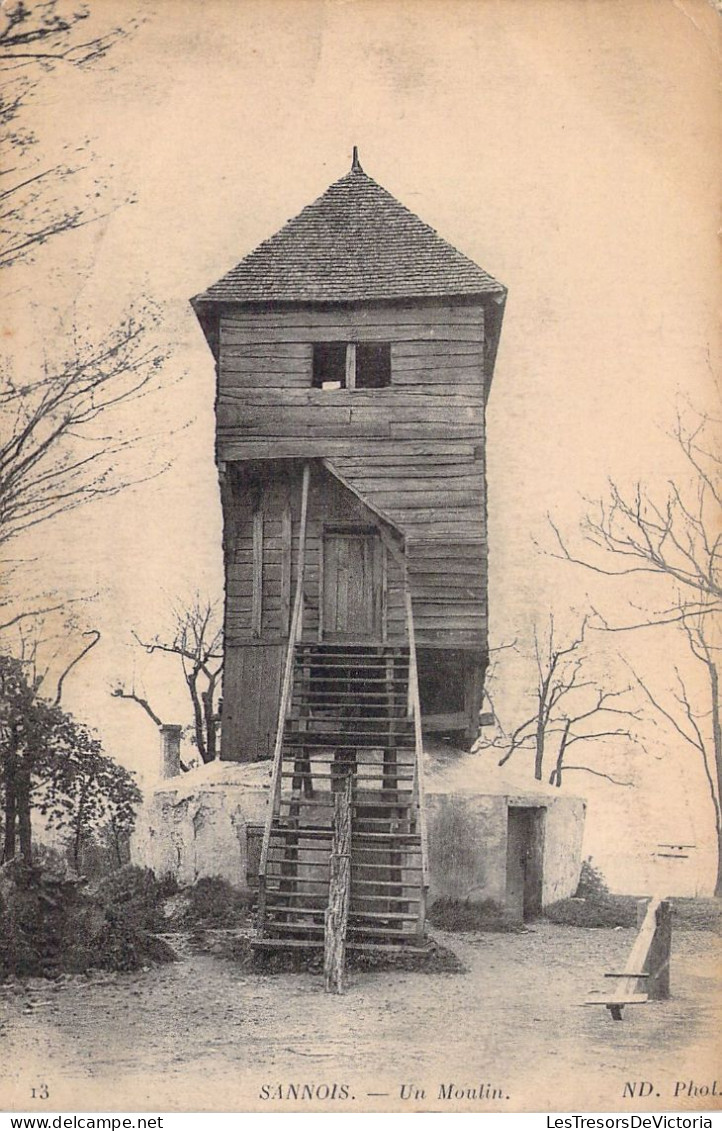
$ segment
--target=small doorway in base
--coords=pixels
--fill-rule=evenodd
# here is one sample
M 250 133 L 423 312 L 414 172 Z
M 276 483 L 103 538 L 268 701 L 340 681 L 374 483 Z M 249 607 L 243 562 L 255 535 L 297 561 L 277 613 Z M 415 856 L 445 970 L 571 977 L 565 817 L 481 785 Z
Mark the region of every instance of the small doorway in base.
M 518 920 L 527 921 L 541 915 L 542 903 L 544 809 L 539 807 L 508 806 L 506 902 L 507 911 Z

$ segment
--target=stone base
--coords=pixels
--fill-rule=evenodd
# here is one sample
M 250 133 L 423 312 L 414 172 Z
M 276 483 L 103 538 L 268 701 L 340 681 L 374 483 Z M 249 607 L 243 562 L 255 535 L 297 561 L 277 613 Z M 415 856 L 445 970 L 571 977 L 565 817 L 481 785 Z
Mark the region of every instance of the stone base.
M 160 782 L 147 797 L 139 815 L 131 844 L 131 856 L 133 863 L 149 867 L 159 876 L 172 874 L 181 885 L 189 885 L 205 876 L 220 876 L 241 889 L 248 889 L 248 860 L 247 827 L 264 822 L 270 789 L 270 762 L 238 763 L 216 761 L 176 777 Z
M 455 751 L 448 761 L 427 755 L 425 779 L 430 872 L 429 899 L 448 898 L 472 902 L 491 900 L 508 908 L 510 898 L 507 862 L 510 808 L 531 808 L 542 815 L 543 843 L 540 852 L 541 906 L 574 894 L 579 877 L 585 814 L 585 801 L 539 783 L 537 788 L 517 788 L 503 775 L 498 775 L 478 756 Z M 157 875 L 173 874 L 181 885 L 191 884 L 203 876 L 221 876 L 243 890 L 254 884 L 259 841 L 247 829 L 264 825 L 270 793 L 270 762 L 236 763 L 219 761 L 157 784 L 140 813 L 131 848 L 133 861 L 151 867 Z M 253 858 L 249 870 L 249 842 Z

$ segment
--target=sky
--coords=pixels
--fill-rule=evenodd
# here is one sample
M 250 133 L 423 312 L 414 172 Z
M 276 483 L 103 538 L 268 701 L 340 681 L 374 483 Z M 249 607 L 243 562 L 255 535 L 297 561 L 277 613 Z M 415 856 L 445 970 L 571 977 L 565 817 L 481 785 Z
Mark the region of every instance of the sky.
M 170 464 L 167 473 L 42 529 L 20 549 L 36 559 L 26 585 L 89 598 L 77 607 L 79 621 L 102 631 L 102 642 L 66 685 L 67 706 L 99 728 L 108 749 L 149 781 L 157 765 L 157 733 L 136 707 L 109 696 L 117 679 L 146 693 L 163 719 L 182 721 L 186 700 L 173 663 L 140 653 L 130 634 L 163 632 L 171 601 L 193 591 L 222 594 L 221 519 L 213 452 L 214 365 L 188 301 L 347 171 L 356 144 L 365 170 L 447 239 L 506 285 L 510 293 L 488 412 L 491 642 L 528 638 L 529 625 L 555 609 L 559 624 L 571 624 L 588 600 L 621 604 L 627 595 L 553 558 L 547 514 L 573 539 L 588 498 L 603 496 L 608 480 L 664 487 L 678 456 L 668 434 L 681 395 L 702 409 L 713 403 L 719 347 L 717 234 L 720 178 L 718 18 L 705 0 L 230 0 L 90 0 L 94 27 L 140 20 L 136 31 L 91 70 L 60 68 L 48 74 L 27 112 L 43 157 L 51 161 L 87 138 L 94 158 L 86 176 L 103 179 L 105 219 L 47 245 L 31 264 L 14 269 L 2 307 L 14 366 L 31 366 L 62 353 L 73 325 L 98 338 L 131 306 L 152 303 L 161 314 L 157 341 L 169 352 L 161 391 L 116 421 L 149 437 L 132 455 L 132 472 L 141 477 L 158 458 Z M 639 783 L 633 791 L 577 776 L 573 790 L 590 792 L 589 848 L 619 884 L 658 841 L 694 837 L 700 848 L 693 885 L 710 874 L 709 813 L 698 767 L 657 729 L 650 750 L 615 752 Z M 670 685 L 669 639 L 628 645 L 660 689 Z M 601 665 L 617 663 L 606 641 L 599 645 Z

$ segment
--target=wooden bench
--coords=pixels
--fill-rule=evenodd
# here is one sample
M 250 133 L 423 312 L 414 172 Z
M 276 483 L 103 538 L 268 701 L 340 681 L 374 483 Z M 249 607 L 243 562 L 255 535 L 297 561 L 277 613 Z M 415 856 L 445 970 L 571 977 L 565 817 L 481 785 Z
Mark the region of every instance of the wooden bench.
M 605 973 L 610 985 L 603 990 L 590 992 L 583 1005 L 605 1005 L 615 1021 L 621 1021 L 623 1006 L 645 1004 L 651 1000 L 662 1000 L 669 997 L 669 976 L 671 941 L 671 906 L 668 900 L 661 897 L 654 897 L 648 902 L 641 902 L 638 906 L 638 917 L 639 931 L 622 973 Z

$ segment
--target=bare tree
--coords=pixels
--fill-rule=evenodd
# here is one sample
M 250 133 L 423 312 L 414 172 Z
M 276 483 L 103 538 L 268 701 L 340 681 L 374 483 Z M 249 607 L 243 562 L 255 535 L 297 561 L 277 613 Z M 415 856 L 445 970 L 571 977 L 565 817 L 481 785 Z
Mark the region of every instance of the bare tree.
M 715 895 L 722 896 L 722 823 L 720 816 L 722 792 L 722 705 L 720 701 L 720 614 L 722 610 L 722 461 L 719 437 L 719 421 L 688 406 L 684 419 L 678 414 L 672 433 L 687 469 L 687 475 L 668 481 L 662 498 L 640 485 L 627 494 L 612 481 L 608 498 L 597 503 L 582 522 L 582 531 L 592 553 L 573 553 L 550 518 L 560 557 L 597 573 L 613 577 L 644 576 L 657 580 L 656 590 L 648 589 L 646 606 L 631 605 L 636 612 L 623 623 L 611 624 L 600 615 L 600 626 L 610 632 L 626 632 L 673 624 L 679 629 L 682 653 L 692 655 L 702 676 L 692 689 L 675 664 L 675 687 L 666 705 L 635 672 L 635 678 L 652 706 L 684 741 L 699 753 L 711 795 L 718 849 L 718 860 Z
M 23 110 L 49 72 L 61 67 L 85 68 L 104 58 L 111 48 L 135 29 L 137 20 L 100 31 L 92 20 L 88 6 L 70 6 L 55 0 L 12 0 L 0 7 L 0 147 L 8 156 L 0 170 L 0 269 L 27 258 L 39 247 L 58 234 L 81 227 L 103 215 L 99 182 L 82 190 L 78 183 L 87 143 L 75 140 L 69 160 L 58 163 L 43 161 L 36 146 L 36 136 L 22 124 Z M 76 179 L 73 203 L 68 203 L 67 181 Z
M 627 493 L 610 480 L 608 497 L 595 503 L 581 522 L 585 541 L 603 553 L 592 556 L 572 553 L 554 521 L 549 518 L 558 547 L 557 556 L 598 573 L 613 577 L 647 575 L 667 583 L 665 590 L 669 598 L 661 607 L 646 609 L 643 621 L 620 626 L 619 631 L 653 624 L 683 623 L 693 616 L 713 617 L 722 611 L 722 462 L 718 420 L 688 409 L 693 424 L 685 424 L 679 413 L 672 433 L 689 469 L 686 484 L 669 479 L 661 499 L 640 484 Z
M 5 358 L 0 376 L 0 545 L 25 531 L 93 499 L 108 496 L 163 469 L 157 464 L 140 476 L 123 468 L 121 453 L 139 440 L 139 430 L 132 432 L 121 418 L 123 405 L 156 389 L 166 350 L 151 342 L 156 316 L 148 309 L 133 312 L 97 342 L 74 327 L 60 334 L 64 351 L 30 372 L 26 357 L 13 364 Z M 97 182 L 88 191 L 77 177 L 86 141 L 76 137 L 67 143 L 74 156 L 70 163 L 43 162 L 44 147 L 22 121 L 34 94 L 56 69 L 85 68 L 100 60 L 139 24 L 135 19 L 115 27 L 94 19 L 87 6 L 58 0 L 11 0 L 0 6 L 0 144 L 8 156 L 0 171 L 0 267 L 7 267 L 29 257 L 52 237 L 96 219 L 107 206 L 107 194 Z M 12 574 L 21 563 L 5 558 L 1 564 L 0 630 L 64 607 L 68 598 L 48 592 L 21 607 L 13 595 Z
M 504 751 L 499 761 L 500 766 L 508 762 L 517 750 L 532 750 L 534 754 L 534 778 L 542 781 L 550 752 L 555 763 L 548 777 L 551 785 L 561 786 L 564 772 L 583 771 L 604 778 L 618 785 L 631 785 L 593 767 L 579 764 L 569 765 L 564 761 L 568 750 L 575 743 L 603 740 L 612 737 L 625 737 L 631 741 L 633 737 L 628 725 L 621 725 L 624 718 L 637 718 L 636 712 L 623 703 L 629 688 L 609 692 L 600 688 L 596 679 L 587 677 L 588 656 L 584 649 L 588 620 L 584 617 L 577 632 L 565 641 L 560 641 L 553 615 L 550 615 L 547 629 L 542 634 L 535 625 L 533 633 L 533 652 L 537 675 L 534 708 L 527 718 L 509 733 L 502 732 L 493 742 Z
M 699 755 L 709 793 L 718 846 L 722 841 L 722 813 L 720 807 L 720 783 L 722 776 L 719 754 L 722 744 L 720 732 L 719 675 L 718 649 L 713 649 L 709 644 L 698 618 L 697 625 L 686 620 L 683 626 L 691 654 L 701 667 L 709 693 L 708 702 L 701 702 L 697 687 L 691 692 L 688 680 L 675 665 L 675 686 L 669 690 L 667 701 L 630 667 L 637 683 L 656 714 L 666 721 L 672 731 Z M 718 872 L 714 891 L 717 896 L 722 895 L 722 883 L 720 877 L 720 853 L 718 853 Z M 712 735 L 711 744 L 708 736 L 711 729 Z
M 135 632 L 135 638 L 148 654 L 161 653 L 178 657 L 190 700 L 193 721 L 191 728 L 192 739 L 204 764 L 213 761 L 219 756 L 220 719 L 219 698 L 221 692 L 223 661 L 223 635 L 217 603 L 197 593 L 188 604 L 178 603 L 173 610 L 174 628 L 166 639 L 157 634 L 152 640 L 144 640 Z M 121 682 L 113 691 L 114 696 L 135 701 L 160 728 L 162 722 L 146 698 L 138 695 L 134 689 L 129 691 Z
M 38 378 L 15 380 L 9 373 L 0 387 L 0 514 L 0 545 L 33 527 L 98 497 L 115 494 L 129 483 L 129 478 L 116 472 L 119 455 L 138 441 L 139 432 L 128 432 L 118 420 L 118 408 L 155 390 L 165 355 L 151 338 L 155 319 L 149 310 L 137 317 L 127 317 L 99 348 L 77 343 L 72 357 L 55 369 L 46 368 Z

